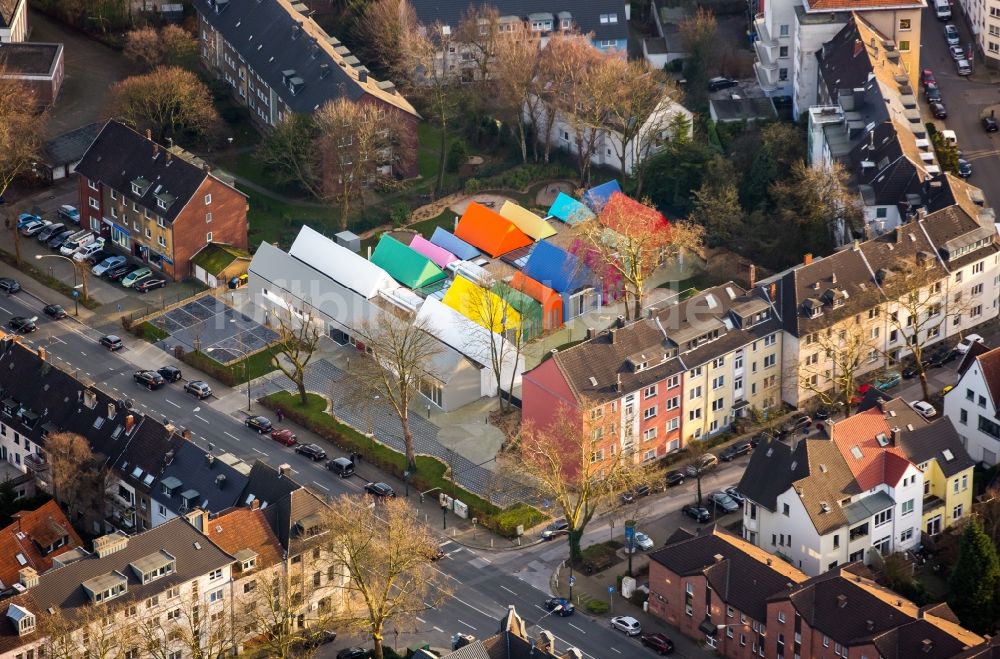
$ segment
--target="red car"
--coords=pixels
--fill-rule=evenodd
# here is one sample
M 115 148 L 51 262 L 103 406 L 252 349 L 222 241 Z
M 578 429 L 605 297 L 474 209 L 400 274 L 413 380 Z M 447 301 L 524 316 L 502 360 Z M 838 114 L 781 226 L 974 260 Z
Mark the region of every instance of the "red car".
M 921 73 L 921 85 L 925 86 L 929 84 L 936 84 L 936 80 L 933 71 L 930 69 L 923 69 Z
M 641 641 L 642 645 L 652 648 L 658 655 L 665 655 L 673 653 L 674 649 L 674 645 L 672 641 L 662 633 L 652 633 L 650 634 L 641 634 Z
M 293 446 L 298 443 L 295 434 L 287 429 L 275 429 L 271 434 L 272 439 L 286 446 Z

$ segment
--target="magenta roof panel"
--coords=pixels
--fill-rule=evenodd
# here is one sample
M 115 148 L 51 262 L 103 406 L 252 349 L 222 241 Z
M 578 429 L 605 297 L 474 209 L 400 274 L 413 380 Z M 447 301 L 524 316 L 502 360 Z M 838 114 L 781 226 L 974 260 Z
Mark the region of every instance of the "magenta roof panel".
M 409 244 L 410 248 L 428 258 L 441 268 L 446 268 L 449 263 L 459 260 L 456 256 L 447 250 L 429 241 L 417 233 Z

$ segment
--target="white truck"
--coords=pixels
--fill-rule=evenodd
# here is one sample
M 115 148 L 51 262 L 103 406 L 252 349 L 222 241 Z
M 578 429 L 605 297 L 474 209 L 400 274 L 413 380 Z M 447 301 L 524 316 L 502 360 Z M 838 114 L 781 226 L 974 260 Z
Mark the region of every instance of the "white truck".
M 94 241 L 95 235 L 88 230 L 81 230 L 70 237 L 60 248 L 60 254 L 67 256 L 71 256 L 79 249 L 88 245 Z
M 951 19 L 952 15 L 951 8 L 949 0 L 933 0 L 933 6 L 936 17 L 940 21 L 946 21 Z
M 103 237 L 100 237 L 78 250 L 73 256 L 74 261 L 81 262 L 85 262 L 93 255 L 98 253 L 103 249 L 105 241 Z

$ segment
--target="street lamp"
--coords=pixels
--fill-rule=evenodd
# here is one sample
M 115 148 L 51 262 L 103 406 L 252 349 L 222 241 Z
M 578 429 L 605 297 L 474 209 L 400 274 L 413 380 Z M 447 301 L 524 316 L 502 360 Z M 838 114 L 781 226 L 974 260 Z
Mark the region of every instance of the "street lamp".
M 240 353 L 243 358 L 244 358 L 247 389 L 247 405 L 248 403 L 247 411 L 250 412 L 251 408 L 250 376 L 249 367 L 249 354 L 237 348 L 226 348 L 226 350 L 231 350 Z M 214 347 L 209 347 L 206 352 L 211 353 L 217 349 Z
M 443 524 L 443 530 L 447 530 L 447 513 L 448 505 L 442 499 L 441 505 Z
M 74 292 L 73 296 L 75 305 L 75 316 L 79 316 L 79 297 L 80 293 L 77 289 L 83 288 L 83 297 L 88 297 L 87 292 L 86 279 L 82 285 L 78 283 L 78 264 L 70 258 L 60 255 L 46 255 L 39 254 L 35 255 L 35 260 L 40 260 L 44 258 L 58 258 L 68 261 L 73 266 L 74 280 L 73 288 Z

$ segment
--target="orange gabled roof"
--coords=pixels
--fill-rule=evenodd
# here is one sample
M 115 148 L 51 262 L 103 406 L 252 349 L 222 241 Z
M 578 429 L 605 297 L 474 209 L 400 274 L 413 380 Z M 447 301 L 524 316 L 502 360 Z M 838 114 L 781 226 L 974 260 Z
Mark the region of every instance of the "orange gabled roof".
M 561 297 L 552 289 L 529 277 L 522 272 L 518 271 L 513 276 L 510 283 L 511 288 L 518 290 L 546 306 L 551 302 L 561 301 Z
M 268 522 L 261 508 L 233 508 L 207 521 L 207 527 L 204 531 L 210 540 L 221 549 L 231 555 L 243 549 L 248 549 L 257 553 L 256 568 L 265 568 L 280 562 L 282 555 L 282 549 L 279 541 Z
M 877 438 L 880 434 L 891 440 L 892 429 L 880 408 L 873 407 L 831 425 L 832 438 L 862 490 L 869 490 L 884 482 L 892 487 L 896 485 L 910 463 L 901 448 L 890 441 L 883 448 Z
M 495 212 L 476 202 L 471 202 L 461 218 L 455 231 L 455 235 L 493 257 L 498 257 L 519 248 L 531 245 L 534 241 L 512 223 Z
M 52 568 L 52 559 L 73 548 L 82 546 L 82 541 L 57 503 L 52 500 L 33 511 L 21 511 L 14 522 L 0 531 L 0 580 L 8 587 L 20 579 L 19 571 L 23 567 L 33 567 L 40 575 Z M 43 554 L 41 548 L 55 545 L 61 541 L 65 544 L 48 554 Z M 21 556 L 25 559 L 22 565 L 17 556 Z
M 807 3 L 809 12 L 834 11 L 840 10 L 861 11 L 877 9 L 904 8 L 911 8 L 924 6 L 922 0 L 862 0 L 859 4 L 858 0 L 811 0 Z

